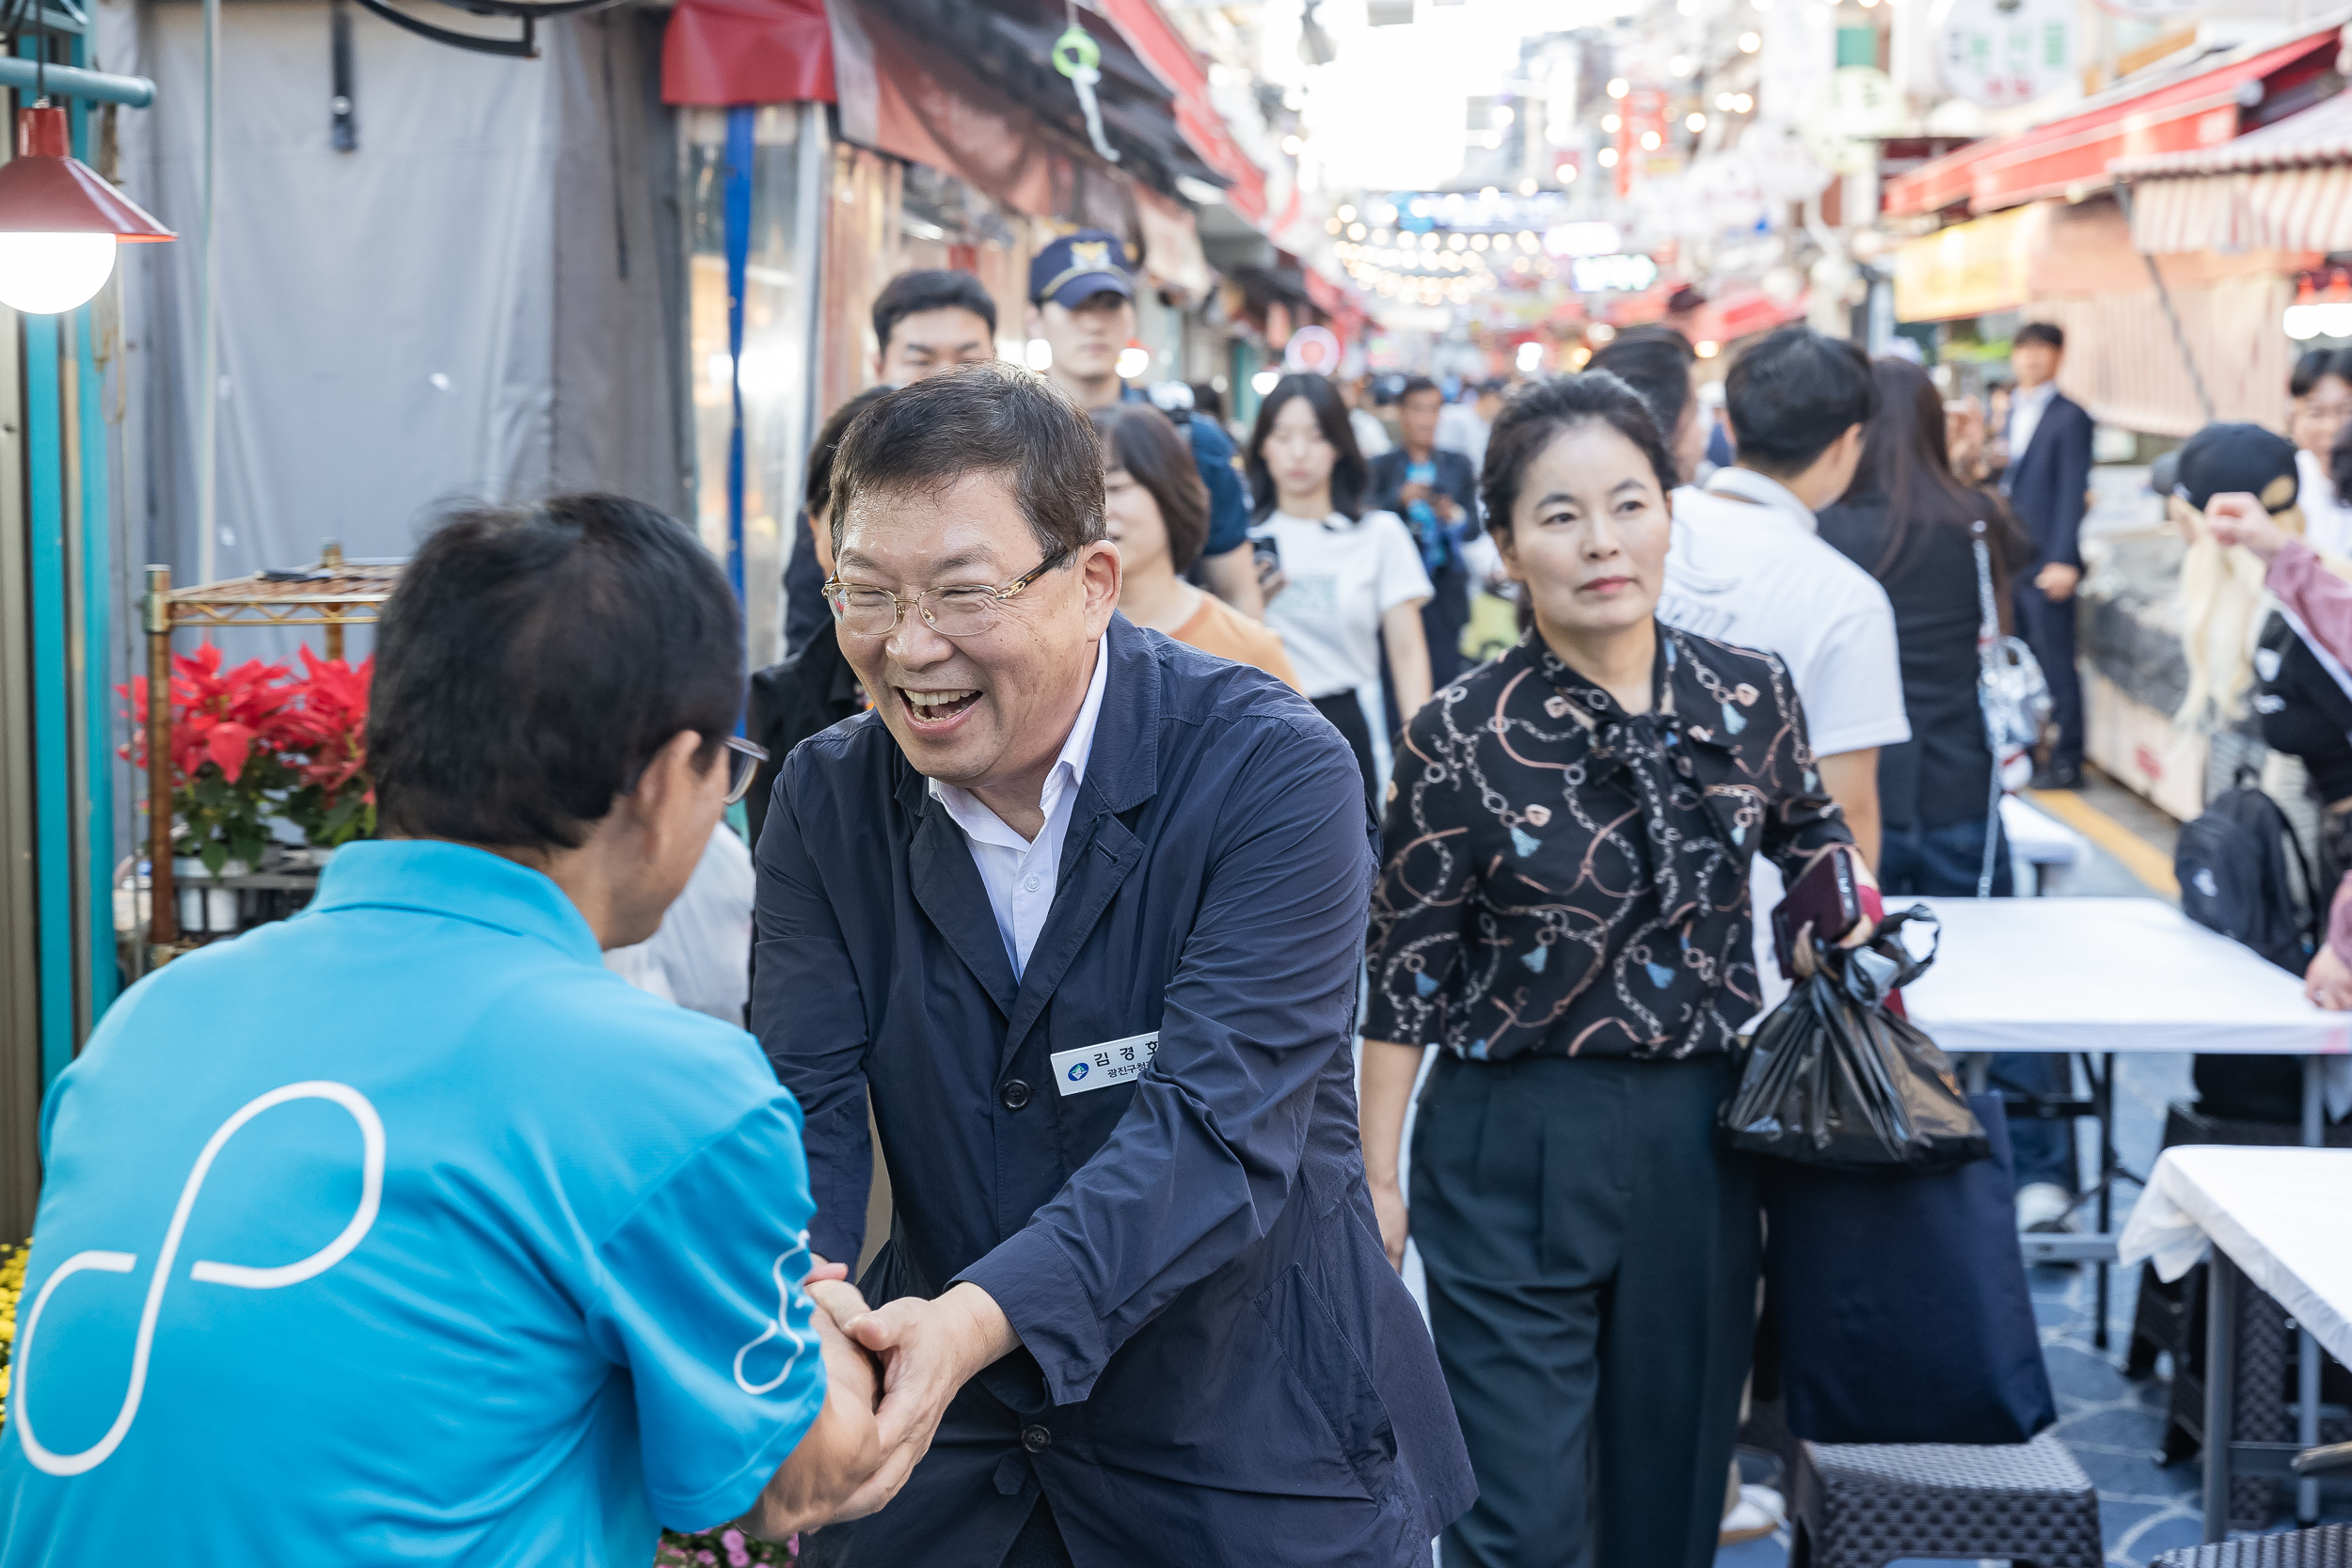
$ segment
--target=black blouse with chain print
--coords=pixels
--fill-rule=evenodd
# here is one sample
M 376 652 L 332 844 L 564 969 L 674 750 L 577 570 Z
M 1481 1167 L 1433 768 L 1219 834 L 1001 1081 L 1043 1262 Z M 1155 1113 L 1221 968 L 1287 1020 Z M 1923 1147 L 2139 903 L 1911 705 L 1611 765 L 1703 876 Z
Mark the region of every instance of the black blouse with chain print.
M 1824 847 L 1851 839 L 1836 807 L 1822 793 L 1795 691 L 1779 659 L 1659 626 L 1651 713 L 1635 715 L 1563 663 L 1533 630 L 1512 650 L 1442 690 L 1413 718 L 1400 747 L 1386 810 L 1384 868 L 1373 901 L 1367 1037 L 1444 1048 L 1479 1061 L 1534 1054 L 1676 1058 L 1726 1049 L 1758 1005 L 1748 893 L 1751 855 L 1771 855 L 1791 881 Z

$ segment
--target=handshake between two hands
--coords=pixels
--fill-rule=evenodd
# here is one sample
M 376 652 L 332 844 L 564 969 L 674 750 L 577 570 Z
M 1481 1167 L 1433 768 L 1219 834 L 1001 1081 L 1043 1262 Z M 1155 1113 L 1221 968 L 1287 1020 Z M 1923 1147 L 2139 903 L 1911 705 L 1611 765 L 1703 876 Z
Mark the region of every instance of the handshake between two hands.
M 746 1524 L 769 1539 L 874 1513 L 893 1498 L 929 1448 L 949 1402 L 968 1378 L 1013 1349 L 1019 1341 L 1000 1307 L 977 1285 L 960 1284 L 934 1300 L 905 1298 L 870 1308 L 849 1277 L 848 1266 L 812 1256 L 814 1266 L 801 1283 L 818 1309 L 812 1314 L 829 1380 L 825 1408 L 793 1457 L 778 1473 Z

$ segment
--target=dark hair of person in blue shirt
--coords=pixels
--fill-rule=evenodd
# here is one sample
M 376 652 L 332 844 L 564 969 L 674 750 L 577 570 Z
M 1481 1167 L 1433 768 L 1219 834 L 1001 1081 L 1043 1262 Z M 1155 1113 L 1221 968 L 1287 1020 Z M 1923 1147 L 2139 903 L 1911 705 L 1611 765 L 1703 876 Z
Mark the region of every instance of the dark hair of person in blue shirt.
M 1725 404 L 1741 465 L 1774 478 L 1802 474 L 1850 428 L 1868 423 L 1879 403 L 1867 356 L 1855 344 L 1828 337 L 1799 324 L 1775 330 L 1739 355 L 1725 380 Z
M 1246 467 L 1254 499 L 1253 521 L 1262 521 L 1275 512 L 1277 490 L 1262 453 L 1281 408 L 1294 398 L 1305 398 L 1313 412 L 1321 434 L 1337 454 L 1329 481 L 1333 509 L 1353 521 L 1362 517 L 1370 470 L 1354 436 L 1349 412 L 1335 384 L 1321 374 L 1302 372 L 1283 375 L 1261 402 L 1246 451 Z
M 739 721 L 745 685 L 742 618 L 726 578 L 709 552 L 685 526 L 644 502 L 589 493 L 516 506 L 469 508 L 446 515 L 405 568 L 381 619 L 366 743 L 383 836 L 441 839 L 498 848 L 577 848 L 660 749 L 684 730 L 704 737 L 694 762 L 707 769 Z

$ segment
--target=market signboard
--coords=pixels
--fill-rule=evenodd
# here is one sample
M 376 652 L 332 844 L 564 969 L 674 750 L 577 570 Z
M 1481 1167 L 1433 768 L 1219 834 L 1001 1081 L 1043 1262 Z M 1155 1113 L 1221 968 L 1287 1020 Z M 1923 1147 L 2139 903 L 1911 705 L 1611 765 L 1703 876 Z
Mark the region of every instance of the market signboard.
M 2078 15 L 2074 0 L 1942 0 L 1934 22 L 1939 67 L 1945 87 L 1953 94 L 1985 107 L 2008 107 L 2033 102 L 2074 81 L 2081 56 Z
M 2028 298 L 2028 265 L 2047 215 L 2037 204 L 2002 212 L 1905 243 L 1896 253 L 1895 303 L 1897 319 L 1907 324 L 1971 317 L 2016 308 Z

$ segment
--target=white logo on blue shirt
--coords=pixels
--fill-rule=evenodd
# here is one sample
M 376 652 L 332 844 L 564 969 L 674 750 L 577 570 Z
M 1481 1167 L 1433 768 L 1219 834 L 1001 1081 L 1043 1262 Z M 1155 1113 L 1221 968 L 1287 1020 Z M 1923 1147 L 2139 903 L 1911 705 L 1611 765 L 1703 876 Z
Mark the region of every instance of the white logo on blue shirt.
M 771 1268 L 779 1301 L 776 1318 L 766 1322 L 761 1333 L 736 1352 L 733 1364 L 733 1379 L 745 1393 L 757 1396 L 771 1392 L 784 1383 L 815 1340 L 813 1333 L 805 1337 L 787 1324 L 792 1304 L 790 1284 L 786 1275 L 786 1265 L 796 1258 L 801 1261 L 796 1273 L 805 1273 L 807 1262 L 807 1236 L 805 1230 L 797 1235 L 795 1247 L 778 1256 Z M 765 1383 L 754 1385 L 745 1378 L 744 1359 L 761 1344 L 778 1337 L 787 1341 L 791 1350 L 779 1372 Z
M 38 1441 L 32 1418 L 31 1386 L 34 1341 L 44 1307 L 60 1284 L 80 1271 L 129 1274 L 137 1266 L 137 1254 L 88 1249 L 68 1258 L 46 1279 L 23 1324 L 15 1354 L 17 1391 L 14 1425 L 28 1461 L 44 1473 L 62 1477 L 87 1473 L 111 1456 L 131 1429 L 142 1397 L 162 1300 L 199 1192 L 221 1149 L 246 1123 L 276 1106 L 302 1099 L 326 1100 L 343 1107 L 358 1125 L 363 1140 L 362 1188 L 358 1205 L 345 1228 L 326 1247 L 294 1263 L 264 1269 L 201 1259 L 190 1265 L 188 1279 L 248 1290 L 276 1290 L 307 1281 L 335 1265 L 355 1249 L 372 1227 L 379 1209 L 387 1149 L 381 1118 L 367 1099 L 346 1085 L 325 1080 L 290 1084 L 255 1098 L 230 1117 L 204 1145 L 184 1183 L 167 1228 L 145 1300 L 135 1342 L 128 1389 L 113 1424 L 96 1445 L 76 1454 L 57 1455 Z

